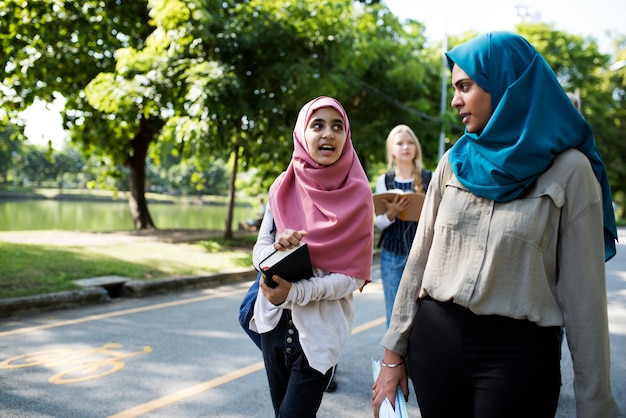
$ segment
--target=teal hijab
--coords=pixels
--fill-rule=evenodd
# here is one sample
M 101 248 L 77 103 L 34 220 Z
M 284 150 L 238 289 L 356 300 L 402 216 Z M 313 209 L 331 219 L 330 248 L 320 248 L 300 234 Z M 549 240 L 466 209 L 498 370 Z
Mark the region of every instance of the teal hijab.
M 452 49 L 446 53 L 450 69 L 457 63 L 477 84 L 491 95 L 493 113 L 482 133 L 465 132 L 449 151 L 449 162 L 456 176 L 465 187 L 476 195 L 500 202 L 512 201 L 532 186 L 540 174 L 548 168 L 559 153 L 570 148 L 576 148 L 586 155 L 601 186 L 603 195 L 605 250 L 605 260 L 612 258 L 616 251 L 617 231 L 607 173 L 589 125 L 572 104 L 549 65 L 533 46 L 519 35 L 505 32 L 494 32 L 481 35 Z

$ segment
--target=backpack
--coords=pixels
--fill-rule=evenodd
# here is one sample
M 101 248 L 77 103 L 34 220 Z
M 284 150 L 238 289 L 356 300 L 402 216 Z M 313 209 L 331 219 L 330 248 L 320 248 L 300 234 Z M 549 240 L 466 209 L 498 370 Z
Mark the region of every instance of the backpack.
M 385 186 L 387 190 L 393 190 L 394 186 L 395 171 L 392 170 L 385 173 Z M 432 178 L 432 172 L 427 170 L 422 169 L 421 172 L 423 188 L 425 190 L 427 190 L 429 185 Z
M 241 303 L 239 310 L 239 321 L 240 325 L 260 350 L 261 348 L 260 334 L 249 329 L 249 325 L 254 313 L 254 307 L 257 296 L 258 295 L 260 279 L 263 274 L 259 271 L 255 280 L 249 288 Z
M 261 348 L 260 334 L 249 329 L 249 324 L 254 314 L 254 307 L 258 294 L 262 273 L 259 271 L 255 280 L 249 288 L 240 305 L 239 312 L 239 324 L 259 349 Z M 274 223 L 271 232 L 275 232 L 276 228 Z

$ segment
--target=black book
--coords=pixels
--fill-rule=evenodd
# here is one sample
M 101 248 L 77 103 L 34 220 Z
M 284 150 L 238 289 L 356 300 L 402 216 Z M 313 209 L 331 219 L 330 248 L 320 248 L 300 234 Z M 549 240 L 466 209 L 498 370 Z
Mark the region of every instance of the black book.
M 269 287 L 274 288 L 278 285 L 272 279 L 272 275 L 277 275 L 287 281 L 294 282 L 304 279 L 308 279 L 313 276 L 312 267 L 307 243 L 301 243 L 300 245 L 291 249 L 283 251 L 275 251 L 259 263 L 259 267 L 265 278 L 265 282 Z

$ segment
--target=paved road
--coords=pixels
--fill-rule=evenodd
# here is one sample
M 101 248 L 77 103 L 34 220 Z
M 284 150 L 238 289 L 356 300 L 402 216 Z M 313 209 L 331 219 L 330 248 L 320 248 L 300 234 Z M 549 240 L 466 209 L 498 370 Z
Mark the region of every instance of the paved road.
M 249 283 L 240 283 L 209 289 L 136 299 L 116 299 L 114 303 L 28 316 L 15 320 L 0 319 L 0 416 L 6 418 L 81 417 L 273 417 L 260 353 L 239 327 L 236 319 L 239 303 Z M 385 329 L 383 299 L 378 270 L 375 265 L 375 281 L 361 294 L 356 295 L 356 328 L 339 363 L 337 392 L 326 395 L 318 416 L 322 418 L 370 417 L 371 358 L 381 358 L 382 350 L 378 343 Z M 626 253 L 626 246 L 620 244 L 616 258 L 608 263 L 610 324 L 612 348 L 612 383 L 621 408 L 626 413 Z M 558 414 L 559 418 L 573 417 L 572 374 L 568 354 L 564 352 L 563 371 L 564 385 Z M 409 413 L 412 418 L 420 416 L 413 393 L 409 403 Z M 621 239 L 626 244 L 626 230 Z

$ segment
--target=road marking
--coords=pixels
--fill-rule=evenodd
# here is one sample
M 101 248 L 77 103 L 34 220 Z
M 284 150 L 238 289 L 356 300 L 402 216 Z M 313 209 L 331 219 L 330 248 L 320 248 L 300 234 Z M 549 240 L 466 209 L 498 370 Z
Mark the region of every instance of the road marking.
M 354 328 L 351 335 L 353 335 L 366 331 L 382 324 L 386 323 L 386 319 L 385 317 L 381 317 L 379 318 L 371 321 L 361 325 Z
M 151 347 L 145 346 L 142 351 L 127 353 L 115 350 L 124 346 L 117 343 L 106 343 L 102 347 L 77 350 L 64 348 L 41 351 L 22 355 L 0 362 L 0 369 L 14 369 L 39 366 L 50 368 L 69 367 L 49 378 L 49 383 L 60 384 L 74 383 L 99 378 L 117 372 L 124 368 L 126 363 L 121 360 L 152 352 Z
M 245 293 L 249 287 L 251 282 L 247 282 L 238 285 L 236 289 L 222 290 L 208 289 L 211 294 L 192 298 L 124 310 L 69 320 L 61 321 L 49 324 L 21 328 L 8 331 L 0 332 L 0 337 L 20 334 L 65 326 L 73 325 L 127 315 L 174 307 L 191 303 L 201 302 L 220 297 L 228 296 Z M 264 369 L 264 362 L 259 362 L 219 377 L 137 406 L 109 417 L 110 418 L 124 418 L 137 417 L 183 400 Z M 364 332 L 385 323 L 385 318 L 381 317 L 356 327 L 353 330 L 352 335 Z
M 132 314 L 173 307 L 191 303 L 201 302 L 212 299 L 246 292 L 251 283 L 250 281 L 245 288 L 225 291 L 209 290 L 212 294 L 187 299 L 136 308 L 129 309 L 113 312 L 95 315 L 91 315 L 86 317 L 56 322 L 48 324 L 29 327 L 20 328 L 8 331 L 0 332 L 0 337 L 10 336 L 20 334 L 36 331 L 83 323 Z
M 132 408 L 114 415 L 109 416 L 108 418 L 135 418 L 156 410 L 173 404 L 224 384 L 228 383 L 264 369 L 264 362 L 259 362 L 219 377 L 179 391 Z M 351 335 L 354 335 L 366 331 L 387 322 L 384 316 L 379 318 L 371 321 L 354 328 Z
M 227 383 L 264 369 L 264 362 L 259 362 L 219 377 L 173 393 L 169 395 L 149 402 L 108 417 L 109 418 L 126 418 L 137 417 L 172 404 Z

